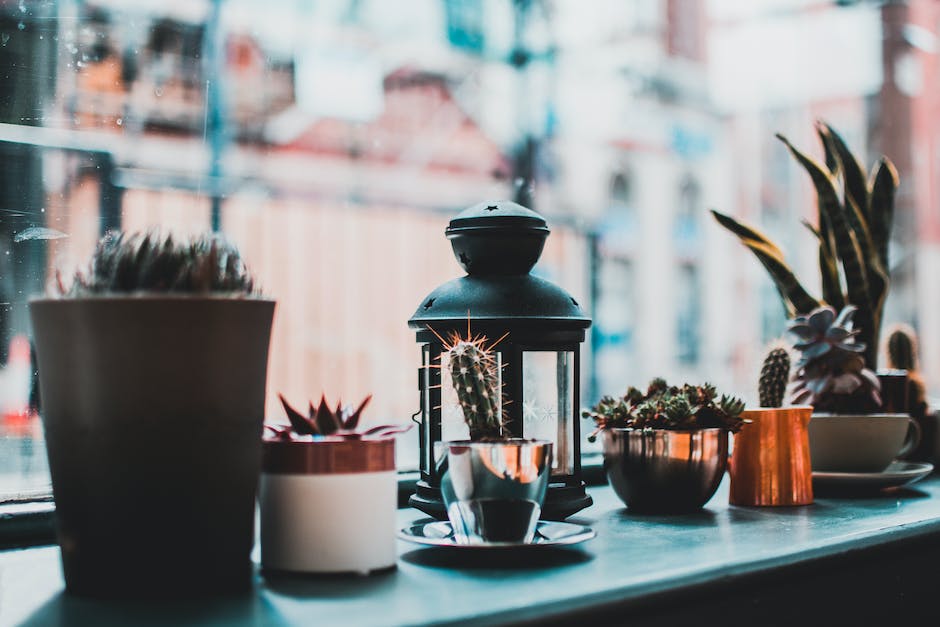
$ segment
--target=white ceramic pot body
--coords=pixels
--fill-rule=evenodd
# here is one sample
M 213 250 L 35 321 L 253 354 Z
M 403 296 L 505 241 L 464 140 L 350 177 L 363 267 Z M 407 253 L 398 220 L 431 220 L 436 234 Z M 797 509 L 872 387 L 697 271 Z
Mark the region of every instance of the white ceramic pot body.
M 882 472 L 894 459 L 903 457 L 918 446 L 921 435 L 919 425 L 909 414 L 874 414 L 866 415 L 814 413 L 808 426 L 812 471 L 872 473 Z
M 397 474 L 394 465 L 394 440 L 347 440 L 325 438 L 318 441 L 265 441 L 259 494 L 261 567 L 264 571 L 307 573 L 367 573 L 394 567 L 396 562 Z

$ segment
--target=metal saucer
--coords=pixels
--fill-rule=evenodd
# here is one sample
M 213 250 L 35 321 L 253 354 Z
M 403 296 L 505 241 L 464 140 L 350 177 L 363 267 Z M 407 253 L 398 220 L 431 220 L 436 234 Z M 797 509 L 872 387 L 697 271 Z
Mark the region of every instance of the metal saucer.
M 576 544 L 595 537 L 596 533 L 591 527 L 564 522 L 538 521 L 534 538 L 531 543 L 511 542 L 491 542 L 471 544 L 458 544 L 455 539 L 452 527 L 448 521 L 434 521 L 414 525 L 399 530 L 397 535 L 400 539 L 424 545 L 465 549 L 507 549 L 532 548 L 544 546 L 559 546 Z

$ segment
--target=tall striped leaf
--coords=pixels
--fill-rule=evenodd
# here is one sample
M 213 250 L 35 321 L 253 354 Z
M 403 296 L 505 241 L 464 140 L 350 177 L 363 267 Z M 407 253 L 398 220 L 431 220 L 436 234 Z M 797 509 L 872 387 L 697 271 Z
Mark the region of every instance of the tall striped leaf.
M 824 150 L 825 162 L 825 166 L 832 174 L 836 174 L 839 169 L 839 161 L 835 151 L 834 145 L 828 135 L 828 128 L 824 125 L 817 122 L 816 127 L 817 134 Z
M 895 193 L 899 183 L 897 171 L 891 161 L 883 157 L 872 173 L 871 191 L 868 200 L 868 212 L 871 217 L 870 224 L 873 244 L 878 253 L 880 261 L 885 270 L 889 272 L 888 248 L 891 226 L 893 222 Z
M 762 243 L 754 240 L 742 240 L 745 246 L 751 250 L 765 268 L 773 281 L 778 292 L 790 317 L 801 314 L 806 314 L 820 306 L 820 302 L 811 296 L 803 287 L 788 264 L 769 247 Z
M 721 225 L 739 238 L 742 243 L 752 251 L 768 272 L 776 287 L 789 316 L 808 312 L 819 306 L 819 302 L 807 293 L 786 262 L 780 249 L 756 229 L 718 211 L 711 210 L 712 214 Z
M 822 168 L 820 164 L 797 149 L 783 136 L 778 134 L 777 137 L 781 140 L 809 174 L 817 191 L 817 201 L 829 220 L 835 239 L 837 256 L 841 261 L 845 275 L 848 301 L 862 309 L 870 305 L 866 262 L 854 231 L 847 220 L 844 209 L 839 200 L 832 176 Z
M 751 240 L 759 242 L 765 245 L 779 257 L 783 257 L 782 251 L 766 236 L 755 228 L 745 224 L 731 217 L 712 209 L 711 213 L 720 224 L 743 240 Z
M 821 122 L 817 124 L 825 129 L 825 133 L 832 145 L 832 149 L 836 156 L 842 173 L 845 189 L 845 195 L 847 199 L 851 199 L 863 213 L 866 223 L 870 218 L 868 211 L 867 200 L 868 196 L 865 170 L 850 150 L 841 135 L 828 124 Z
M 818 253 L 823 299 L 836 310 L 841 310 L 845 305 L 845 297 L 843 293 L 839 275 L 838 266 L 829 242 L 825 239 L 817 228 L 804 219 L 802 222 L 818 241 L 819 247 Z

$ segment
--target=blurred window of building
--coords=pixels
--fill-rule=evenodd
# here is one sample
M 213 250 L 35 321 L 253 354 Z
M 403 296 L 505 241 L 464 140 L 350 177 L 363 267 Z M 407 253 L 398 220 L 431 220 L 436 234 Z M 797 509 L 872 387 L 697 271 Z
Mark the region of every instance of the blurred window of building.
M 937 41 L 940 2 L 820 2 L 813 0 L 598 0 L 594 11 L 573 0 L 414 0 L 403 3 L 362 0 L 44 0 L 0 2 L 0 450 L 0 496 L 48 487 L 30 344 L 28 299 L 87 260 L 103 231 L 159 228 L 181 235 L 216 229 L 238 245 L 267 293 L 279 301 L 269 363 L 267 421 L 284 421 L 277 393 L 298 404 L 315 397 L 373 398 L 366 419 L 378 423 L 408 422 L 419 406 L 415 377 L 421 354 L 406 321 L 430 289 L 461 275 L 443 231 L 459 210 L 487 199 L 523 198 L 547 218 L 552 231 L 536 273 L 557 282 L 590 308 L 595 322 L 583 356 L 583 403 L 659 376 L 706 380 L 720 358 L 705 353 L 703 312 L 735 311 L 709 321 L 707 346 L 735 346 L 722 387 L 746 395 L 758 364 L 746 363 L 747 349 L 781 333 L 786 320 L 778 297 L 757 262 L 708 216 L 711 207 L 753 223 L 784 247 L 800 278 L 815 276 L 815 248 L 799 220 L 816 218 L 813 187 L 773 133 L 782 132 L 815 159 L 825 160 L 812 122 L 822 118 L 840 130 L 869 170 L 884 152 L 900 172 L 886 320 L 916 321 L 923 346 L 940 345 L 940 326 L 930 271 L 940 264 L 940 78 Z M 940 394 L 940 353 L 927 351 L 921 364 L 931 396 Z M 399 468 L 416 468 L 418 436 L 413 431 L 398 440 Z
M 699 363 L 701 352 L 701 323 L 703 315 L 702 303 L 703 299 L 700 271 L 696 264 L 689 263 L 681 263 L 678 268 L 678 279 L 676 287 L 676 324 L 676 345 L 678 349 L 677 360 L 682 366 L 693 366 Z

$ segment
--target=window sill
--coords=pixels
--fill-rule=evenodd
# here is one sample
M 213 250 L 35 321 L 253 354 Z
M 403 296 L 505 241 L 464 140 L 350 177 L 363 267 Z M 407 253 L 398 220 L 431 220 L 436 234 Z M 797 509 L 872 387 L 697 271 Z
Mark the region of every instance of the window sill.
M 789 508 L 746 508 L 729 506 L 727 479 L 705 509 L 689 515 L 645 516 L 630 514 L 607 486 L 589 488 L 596 504 L 569 520 L 594 527 L 598 537 L 571 548 L 496 555 L 431 548 L 400 542 L 397 570 L 372 577 L 300 577 L 287 580 L 267 580 L 259 574 L 252 595 L 243 599 L 198 603 L 120 604 L 74 599 L 63 592 L 57 547 L 0 552 L 0 570 L 17 575 L 0 579 L 0 606 L 3 620 L 39 624 L 58 622 L 123 625 L 129 616 L 147 616 L 157 623 L 306 624 L 313 615 L 323 624 L 582 624 L 683 624 L 719 622 L 723 625 L 897 623 L 921 618 L 921 612 L 935 611 L 934 573 L 940 549 L 940 477 L 932 476 L 909 488 L 865 498 L 839 499 L 818 498 L 813 506 Z M 421 512 L 400 509 L 398 524 L 403 527 L 424 518 Z
M 53 500 L 46 492 L 31 498 L 19 498 L 5 502 L 0 502 L 0 549 L 19 548 L 55 544 L 55 539 L 53 519 L 55 509 Z M 606 481 L 602 468 L 600 454 L 584 454 L 583 480 L 590 486 L 603 485 Z M 398 503 L 400 508 L 408 508 L 408 499 L 415 491 L 415 485 L 421 474 L 416 471 L 404 471 L 399 473 L 398 490 Z

